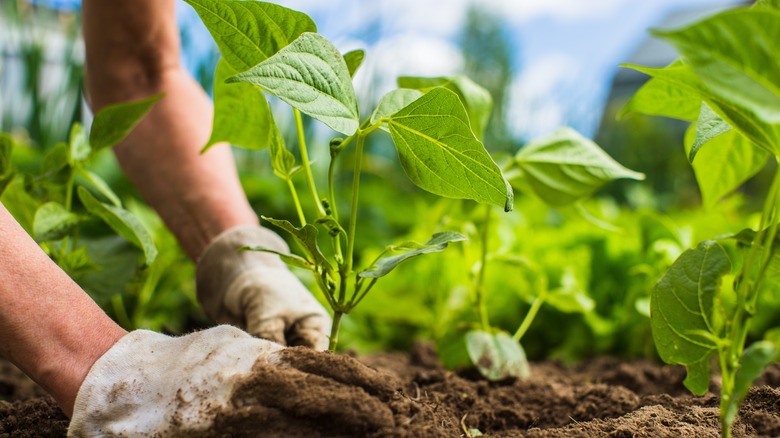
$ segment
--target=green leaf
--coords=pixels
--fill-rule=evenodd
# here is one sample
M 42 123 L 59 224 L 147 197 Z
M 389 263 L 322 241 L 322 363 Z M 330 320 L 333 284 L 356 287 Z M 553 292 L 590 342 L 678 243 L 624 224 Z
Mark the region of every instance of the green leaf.
M 686 377 L 683 382 L 685 387 L 694 394 L 700 396 L 705 394 L 709 388 L 710 372 L 710 361 L 711 357 L 714 352 L 711 352 L 699 361 L 686 365 Z
M 251 150 L 260 150 L 268 147 L 274 140 L 278 131 L 269 105 L 261 89 L 251 84 L 243 83 L 228 84 L 224 81 L 238 73 L 222 58 L 217 64 L 214 85 L 214 114 L 212 132 L 210 138 L 200 153 L 205 152 L 215 144 L 225 142 Z
M 763 340 L 755 342 L 745 349 L 740 359 L 740 364 L 736 373 L 732 397 L 726 411 L 727 423 L 731 423 L 736 417 L 739 410 L 739 406 L 746 396 L 751 385 L 762 373 L 767 366 L 773 363 L 775 358 L 778 353 L 778 348 L 773 342 Z
M 92 148 L 95 152 L 105 148 L 112 147 L 124 139 L 137 125 L 141 120 L 151 109 L 156 102 L 163 98 L 164 94 L 161 93 L 145 99 L 121 103 L 107 106 L 98 111 L 94 118 L 89 137 L 89 142 Z
M 41 242 L 63 239 L 66 236 L 79 224 L 80 220 L 79 216 L 69 211 L 59 203 L 53 202 L 47 202 L 39 207 L 36 211 L 33 221 L 33 229 L 35 240 Z
M 709 140 L 706 148 L 701 149 L 692 165 L 702 196 L 703 203 L 706 208 L 711 208 L 724 197 L 732 192 L 761 170 L 767 162 L 769 155 L 764 149 L 756 147 L 752 142 L 739 132 L 735 130 L 729 130 Z M 691 143 L 691 132 L 686 137 L 686 149 Z
M 695 130 L 696 136 L 689 152 L 689 160 L 692 164 L 695 157 L 700 148 L 705 144 L 714 138 L 732 129 L 731 126 L 718 116 L 706 103 L 702 103 L 701 108 Z
M 267 2 L 234 0 L 184 0 L 192 6 L 201 18 L 211 34 L 223 57 L 236 71 L 243 72 L 272 56 L 293 41 L 304 32 L 316 32 L 316 25 L 306 14 Z
M 257 85 L 304 113 L 326 124 L 336 131 L 349 136 L 356 132 L 359 122 L 359 114 L 357 100 L 346 63 L 336 48 L 323 36 L 312 33 L 303 33 L 300 37 L 268 59 L 246 71 L 228 79 L 227 82 L 246 82 Z
M 486 379 L 493 381 L 499 381 L 511 377 L 524 379 L 530 376 L 530 368 L 524 351 L 519 343 L 514 341 L 508 334 L 501 332 L 493 334 L 480 330 L 475 330 L 466 333 L 466 345 L 472 362 Z
M 359 277 L 368 278 L 378 278 L 386 275 L 404 261 L 416 256 L 443 251 L 447 247 L 450 242 L 461 241 L 466 240 L 466 237 L 459 233 L 453 232 L 441 232 L 433 235 L 432 238 L 423 244 L 415 242 L 410 242 L 397 246 L 388 248 L 391 250 L 405 250 L 406 252 L 396 255 L 383 258 L 377 261 L 373 266 L 359 273 Z
M 364 60 L 365 56 L 365 52 L 361 49 L 357 49 L 346 53 L 343 56 L 347 65 L 350 76 L 354 77 L 357 70 L 360 66 Z
M 288 221 L 284 220 L 279 220 L 263 216 L 262 219 L 276 226 L 289 233 L 300 245 L 306 253 L 307 257 L 309 263 L 323 268 L 329 272 L 333 271 L 331 264 L 322 253 L 319 248 L 317 240 L 318 234 L 318 230 L 313 224 L 307 224 L 300 228 L 296 227 Z
M 80 281 L 82 276 L 101 271 L 101 266 L 97 265 L 89 255 L 85 246 L 82 246 L 63 254 L 57 253 L 53 254 L 53 258 L 59 267 L 77 282 L 80 286 L 84 287 Z M 115 276 L 112 280 L 116 280 Z M 116 288 L 113 292 L 116 293 Z
M 719 328 L 714 325 L 713 310 L 714 302 L 719 290 L 722 277 L 731 271 L 731 263 L 724 250 L 715 241 L 706 241 L 699 244 L 698 248 L 686 250 L 673 264 L 651 293 L 651 323 L 653 338 L 660 357 L 667 363 L 687 365 L 689 374 L 694 373 L 691 382 L 699 395 L 701 387 L 694 384 L 701 381 L 700 374 L 705 361 L 713 354 L 716 346 L 710 338 L 700 333 L 708 333 L 717 337 Z
M 393 115 L 387 122 L 402 165 L 408 177 L 418 186 L 432 193 L 449 198 L 470 199 L 503 207 L 507 211 L 512 210 L 513 192 L 497 165 L 471 131 L 467 114 L 457 95 L 448 89 L 437 87 Z
M 88 211 L 102 220 L 116 232 L 137 247 L 143 251 L 143 263 L 146 267 L 153 262 L 157 254 L 157 250 L 151 235 L 136 217 L 126 210 L 115 206 L 102 203 L 95 198 L 87 189 L 79 186 L 78 191 L 79 199 Z
M 780 123 L 780 62 L 777 55 L 780 51 L 780 13 L 766 9 L 738 9 L 722 13 L 680 30 L 654 32 L 675 46 L 709 89 L 721 99 L 747 111 L 753 115 L 770 124 Z
M 689 121 L 695 121 L 699 114 L 701 97 L 699 93 L 656 78 L 651 78 L 634 95 L 618 114 L 619 119 L 630 113 L 639 113 L 667 117 Z
M 283 138 L 274 121 L 273 126 L 273 138 L 269 146 L 269 150 L 271 158 L 272 169 L 275 175 L 285 180 L 289 180 L 301 169 L 300 166 L 296 166 L 296 160 L 295 155 L 286 148 Z
M 762 8 L 772 10 L 780 10 L 780 0 L 758 0 L 754 3 L 753 7 L 758 9 Z
M 55 174 L 69 165 L 69 148 L 67 144 L 63 143 L 58 143 L 44 155 L 41 170 L 44 175 L 51 175 Z
M 620 178 L 640 180 L 644 179 L 644 175 L 626 168 L 615 161 L 596 144 L 570 128 L 562 128 L 548 136 L 528 143 L 516 155 L 514 161 L 522 172 L 522 178 L 526 180 L 535 194 L 547 203 L 554 206 L 566 205 L 589 196 L 608 182 Z
M 396 89 L 384 95 L 380 100 L 371 117 L 370 122 L 373 125 L 377 123 L 381 120 L 390 117 L 422 96 L 424 94 L 418 90 L 406 89 Z
M 9 135 L 4 133 L 0 133 L 0 194 L 1 196 L 5 189 L 12 180 L 14 176 L 13 168 L 11 164 L 11 157 L 14 145 L 13 138 Z
M 73 166 L 85 160 L 89 157 L 91 150 L 90 144 L 81 124 L 75 123 L 71 129 L 69 141 L 69 146 L 68 163 Z
M 289 265 L 313 271 L 315 271 L 315 266 L 305 259 L 296 255 L 292 254 L 283 253 L 269 248 L 257 246 L 255 247 L 245 246 L 238 249 L 238 251 L 251 251 L 266 252 L 278 255 L 282 261 Z
M 780 127 L 765 122 L 753 116 L 747 111 L 735 105 L 724 100 L 719 96 L 713 93 L 699 78 L 690 66 L 676 62 L 664 68 L 651 68 L 631 65 L 627 66 L 651 76 L 657 80 L 678 88 L 690 94 L 700 96 L 694 101 L 698 106 L 702 100 L 727 123 L 747 137 L 756 145 L 772 153 L 780 153 L 778 139 L 780 139 Z
M 105 181 L 98 175 L 81 167 L 76 170 L 78 176 L 82 178 L 94 189 L 101 195 L 105 197 L 114 207 L 122 207 L 122 204 L 119 198 Z
M 579 284 L 572 270 L 567 268 L 560 279 L 561 286 L 551 291 L 549 291 L 545 299 L 546 303 L 560 312 L 569 313 L 586 313 L 592 311 L 595 307 L 595 302 Z
M 493 107 L 493 101 L 489 91 L 464 75 L 442 77 L 399 77 L 397 83 L 402 88 L 417 89 L 424 92 L 428 92 L 435 87 L 445 87 L 456 93 L 466 109 L 472 130 L 477 138 L 482 140 L 484 131 L 487 126 Z

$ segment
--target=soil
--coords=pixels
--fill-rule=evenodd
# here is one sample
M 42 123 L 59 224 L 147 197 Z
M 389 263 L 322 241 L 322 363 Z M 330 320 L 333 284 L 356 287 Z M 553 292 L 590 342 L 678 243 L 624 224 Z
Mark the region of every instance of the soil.
M 287 370 L 270 372 L 259 365 L 255 373 L 241 383 L 232 400 L 233 406 L 217 415 L 213 436 L 290 436 L 448 437 L 485 435 L 499 437 L 719 437 L 718 398 L 713 392 L 701 397 L 691 396 L 682 384 L 685 373 L 681 367 L 664 366 L 650 361 L 627 361 L 611 358 L 598 358 L 569 367 L 553 362 L 532 363 L 530 380 L 483 381 L 473 370 L 449 371 L 442 368 L 430 346 L 418 345 L 409 353 L 387 353 L 353 360 L 349 355 L 334 356 L 293 349 L 285 359 L 290 365 Z M 11 365 L 0 360 L 0 437 L 60 437 L 66 434 L 68 420 L 45 393 Z M 735 437 L 780 437 L 780 368 L 772 366 L 751 390 L 743 405 L 733 430 Z M 712 381 L 712 389 L 718 391 L 717 381 Z

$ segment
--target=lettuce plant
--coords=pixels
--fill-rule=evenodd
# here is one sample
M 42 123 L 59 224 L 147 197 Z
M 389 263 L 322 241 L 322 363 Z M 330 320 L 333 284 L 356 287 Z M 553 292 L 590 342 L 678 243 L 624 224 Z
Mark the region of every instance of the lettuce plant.
M 461 234 L 450 232 L 437 233 L 424 243 L 410 242 L 388 246 L 377 259 L 362 267 L 355 266 L 355 237 L 358 224 L 359 191 L 366 137 L 382 130 L 390 134 L 402 166 L 410 180 L 422 189 L 444 197 L 473 200 L 511 210 L 513 195 L 511 187 L 474 132 L 474 122 L 462 101 L 478 97 L 473 90 L 448 87 L 446 83 L 429 83 L 419 89 L 401 88 L 387 93 L 368 117 L 361 117 L 351 78 L 365 57 L 361 50 L 342 54 L 324 36 L 317 34 L 314 22 L 306 15 L 274 4 L 257 1 L 215 0 L 186 0 L 199 14 L 221 51 L 222 57 L 217 67 L 214 93 L 215 111 L 212 135 L 205 149 L 220 141 L 251 149 L 269 149 L 274 173 L 285 181 L 296 209 L 298 223 L 265 217 L 265 221 L 287 232 L 300 248 L 304 255 L 278 254 L 288 264 L 311 271 L 334 314 L 329 347 L 336 348 L 341 318 L 358 304 L 380 278 L 409 258 L 443 250 L 450 242 L 465 239 Z M 325 195 L 316 185 L 309 157 L 302 115 L 319 121 L 343 136 L 329 141 L 330 158 Z M 295 122 L 300 160 L 285 146 L 265 94 L 274 96 L 291 107 Z M 355 147 L 349 212 L 340 212 L 335 186 L 338 160 L 347 147 Z M 305 212 L 293 179 L 300 174 L 305 181 L 306 196 L 310 198 L 313 212 Z M 329 252 L 321 251 L 321 241 L 330 243 Z M 268 251 L 266 247 L 246 249 Z
M 763 168 L 770 158 L 780 159 L 780 11 L 780 3 L 768 0 L 758 2 L 751 7 L 726 11 L 684 28 L 655 33 L 676 47 L 682 58 L 665 68 L 632 67 L 652 77 L 636 94 L 623 110 L 671 117 L 692 122 L 684 145 L 697 179 L 705 206 L 711 208 Z M 774 180 L 768 190 L 760 219 L 753 227 L 732 235 L 716 237 L 684 252 L 655 287 L 651 297 L 651 321 L 656 348 L 664 361 L 687 367 L 685 385 L 698 396 L 708 391 L 711 358 L 716 355 L 721 374 L 720 403 L 721 434 L 728 438 L 741 402 L 752 383 L 767 365 L 776 360 L 779 347 L 771 330 L 764 339 L 746 346 L 752 317 L 762 310 L 757 305 L 761 292 L 778 286 L 778 259 L 776 255 L 780 217 L 780 175 L 775 171 Z

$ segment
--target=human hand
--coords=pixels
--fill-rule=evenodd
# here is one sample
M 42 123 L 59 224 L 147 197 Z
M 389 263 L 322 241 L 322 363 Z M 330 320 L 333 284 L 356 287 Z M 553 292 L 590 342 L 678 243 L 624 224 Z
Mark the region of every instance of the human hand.
M 393 379 L 363 365 L 350 357 L 303 348 L 286 348 L 266 340 L 254 338 L 237 328 L 225 325 L 175 338 L 144 330 L 134 331 L 122 338 L 93 365 L 78 391 L 68 436 L 220 436 L 318 436 L 323 433 L 345 436 L 362 436 L 394 426 L 393 414 L 387 403 L 395 396 L 397 385 Z
M 258 337 L 271 340 L 283 345 L 311 347 L 324 350 L 328 345 L 328 332 L 331 322 L 329 314 L 274 253 L 236 250 L 242 246 L 261 246 L 283 253 L 289 252 L 289 248 L 281 238 L 270 230 L 257 226 L 240 226 L 224 232 L 211 243 L 198 262 L 197 275 L 197 297 L 206 314 L 217 322 L 235 325 Z

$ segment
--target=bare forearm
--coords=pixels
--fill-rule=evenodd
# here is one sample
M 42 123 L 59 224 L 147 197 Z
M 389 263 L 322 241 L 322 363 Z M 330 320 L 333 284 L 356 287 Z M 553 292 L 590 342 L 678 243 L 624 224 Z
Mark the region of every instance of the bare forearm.
M 0 203 L 0 313 L 0 354 L 8 358 L 53 395 L 63 409 L 70 415 L 78 389 L 93 363 L 119 339 L 127 332 L 118 326 L 62 271 L 53 263 L 15 221 Z
M 111 103 L 146 97 L 164 91 L 165 96 L 126 140 L 116 147 L 116 154 L 123 168 L 144 197 L 159 213 L 192 259 L 197 259 L 210 241 L 220 233 L 236 225 L 257 223 L 257 217 L 251 209 L 240 186 L 229 145 L 220 145 L 202 156 L 199 151 L 208 139 L 211 131 L 212 104 L 200 87 L 179 65 L 178 33 L 171 0 L 84 0 L 84 31 L 87 48 L 87 73 L 86 88 L 93 111 Z

